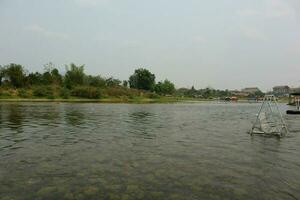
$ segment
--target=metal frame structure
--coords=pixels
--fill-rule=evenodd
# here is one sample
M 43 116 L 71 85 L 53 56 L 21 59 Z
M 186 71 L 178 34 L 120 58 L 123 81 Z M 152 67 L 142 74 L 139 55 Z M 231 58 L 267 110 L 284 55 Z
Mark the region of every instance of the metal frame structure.
M 288 133 L 288 129 L 286 124 L 280 111 L 278 106 L 276 97 L 273 95 L 266 95 L 264 98 L 255 122 L 252 127 L 250 134 L 252 135 L 255 134 L 259 134 L 276 135 L 282 137 L 286 135 Z
M 299 112 L 300 110 L 300 98 L 296 98 L 295 100 L 296 108 Z

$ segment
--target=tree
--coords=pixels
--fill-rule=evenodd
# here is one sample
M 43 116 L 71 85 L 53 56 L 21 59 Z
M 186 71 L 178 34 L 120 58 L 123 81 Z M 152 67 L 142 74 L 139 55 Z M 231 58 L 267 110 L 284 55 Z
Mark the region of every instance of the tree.
M 44 69 L 43 78 L 44 84 L 48 85 L 49 84 L 53 84 L 60 85 L 62 82 L 62 77 L 59 72 L 57 68 L 56 69 L 54 64 L 50 62 L 50 63 L 44 65 Z
M 265 95 L 262 91 L 258 90 L 260 91 L 257 91 L 254 93 L 255 97 L 263 97 Z
M 40 85 L 44 84 L 43 81 L 43 75 L 41 73 L 37 72 L 33 73 L 31 73 L 27 76 L 27 80 L 29 85 Z
M 78 85 L 83 85 L 84 81 L 85 74 L 84 73 L 84 65 L 78 66 L 77 66 L 73 63 L 71 63 L 70 66 L 66 66 L 66 71 L 64 83 L 66 87 L 70 89 L 71 88 Z
M 123 86 L 123 87 L 127 88 L 128 86 L 128 81 L 126 80 L 124 80 L 122 84 Z
M 85 77 L 85 81 L 87 85 L 97 87 L 105 87 L 106 84 L 105 79 L 100 76 L 93 76 L 89 75 Z
M 206 98 L 211 98 L 213 96 L 214 90 L 211 88 L 208 87 L 204 89 L 203 92 L 203 97 Z
M 2 72 L 4 76 L 8 81 L 9 79 L 10 84 L 14 87 L 19 88 L 25 86 L 26 80 L 26 76 L 25 71 L 21 65 L 12 63 L 4 67 L 4 71 Z
M 58 69 L 54 68 L 55 69 L 52 69 L 51 73 L 52 79 L 52 83 L 57 85 L 61 85 L 62 81 L 62 76 L 59 72 Z
M 146 69 L 140 68 L 141 69 L 136 69 L 133 75 L 130 76 L 129 81 L 130 88 L 140 89 L 145 90 L 151 91 L 154 89 L 155 83 L 155 75 L 150 72 L 150 71 Z
M 173 83 L 168 80 L 163 81 L 165 82 L 159 82 L 156 84 L 154 89 L 156 93 L 165 95 L 168 94 L 173 94 L 175 91 L 175 87 Z
M 197 96 L 200 94 L 200 91 L 196 90 L 194 86 L 192 86 L 191 89 L 187 89 L 184 93 L 184 96 L 192 97 L 196 97 Z
M 109 78 L 105 80 L 106 84 L 106 86 L 111 87 L 119 86 L 121 83 L 122 82 L 118 79 L 116 79 L 112 77 Z
M 2 84 L 2 80 L 4 76 L 4 66 L 3 68 L 0 64 L 0 87 Z

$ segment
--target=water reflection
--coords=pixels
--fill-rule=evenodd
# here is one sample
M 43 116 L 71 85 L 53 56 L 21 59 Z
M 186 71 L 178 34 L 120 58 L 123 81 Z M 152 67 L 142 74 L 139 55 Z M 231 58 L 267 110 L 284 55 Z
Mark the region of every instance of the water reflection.
M 24 115 L 26 114 L 20 105 L 10 104 L 8 104 L 7 106 L 8 114 L 8 118 L 7 116 L 8 122 L 9 129 L 10 128 L 16 130 L 18 132 L 22 132 L 22 126 Z
M 150 124 L 154 122 L 156 117 L 155 114 L 145 111 L 135 111 L 131 113 L 129 113 L 129 121 L 128 119 L 129 127 L 130 131 L 136 136 L 145 138 L 146 139 L 152 139 L 157 136 L 154 133 L 153 135 L 152 127 L 149 127 L 148 124 Z
M 149 122 L 150 120 L 154 115 L 154 114 L 149 112 L 143 111 L 135 111 L 137 112 L 130 113 L 129 116 L 131 120 L 135 123 L 140 123 L 140 124 Z
M 66 108 L 65 109 L 65 120 L 67 123 L 68 124 L 72 126 L 78 126 L 84 124 L 85 118 L 85 114 L 79 110 L 74 110 L 71 108 L 72 109 Z
M 2 126 L 3 122 L 2 118 L 3 112 L 3 106 L 4 105 L 0 104 L 0 128 Z

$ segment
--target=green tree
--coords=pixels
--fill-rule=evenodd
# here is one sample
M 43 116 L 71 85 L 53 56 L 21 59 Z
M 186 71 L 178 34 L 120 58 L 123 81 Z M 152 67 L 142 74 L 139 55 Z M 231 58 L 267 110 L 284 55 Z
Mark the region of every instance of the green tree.
M 122 82 L 118 79 L 116 79 L 112 77 L 109 78 L 105 80 L 106 84 L 106 86 L 111 87 L 119 86 L 121 83 Z
M 2 84 L 2 78 L 3 80 L 5 73 L 4 75 L 5 70 L 4 72 L 4 66 L 3 68 L 0 64 L 0 87 Z
M 168 94 L 173 94 L 175 91 L 175 85 L 171 82 L 168 80 L 163 81 L 165 82 L 159 82 L 156 84 L 154 89 L 156 93 L 165 95 Z
M 203 94 L 202 94 L 204 98 L 211 98 L 212 97 L 214 92 L 212 91 L 214 90 L 208 87 L 203 90 Z
M 155 75 L 150 72 L 150 71 L 146 69 L 140 68 L 141 69 L 136 69 L 133 75 L 130 76 L 129 81 L 130 88 L 140 89 L 145 90 L 151 91 L 154 89 L 155 83 Z
M 53 80 L 52 79 L 51 73 L 47 71 L 43 73 L 42 76 L 42 80 L 43 84 L 48 85 L 52 84 Z
M 62 79 L 63 79 L 61 74 L 60 74 L 58 69 L 54 68 L 55 69 L 52 69 L 51 73 L 52 79 L 52 83 L 57 85 L 61 85 L 62 83 Z
M 85 83 L 90 86 L 99 87 L 105 87 L 106 83 L 105 79 L 100 76 L 93 76 L 89 75 L 85 77 Z
M 3 73 L 4 77 L 8 80 L 9 80 L 10 84 L 14 87 L 19 88 L 25 86 L 26 80 L 26 74 L 24 69 L 22 66 L 22 65 L 12 63 L 6 66 L 5 67 Z
M 122 84 L 123 86 L 123 87 L 127 88 L 128 86 L 128 81 L 126 80 L 124 80 Z
M 29 85 L 42 85 L 43 83 L 43 75 L 41 73 L 37 72 L 33 73 L 30 73 L 27 77 L 27 81 Z
M 66 66 L 66 71 L 64 83 L 66 87 L 70 89 L 71 88 L 75 86 L 82 85 L 83 85 L 84 81 L 85 74 L 84 73 L 84 65 L 78 66 L 77 66 L 73 63 L 71 63 L 70 66 Z
M 193 97 L 195 97 L 199 95 L 200 91 L 196 90 L 194 86 L 192 86 L 191 89 L 188 89 L 184 91 L 184 96 Z
M 259 90 L 260 91 L 258 91 L 253 94 L 257 97 L 263 97 L 265 94 L 263 92 Z
M 43 81 L 45 85 L 51 84 L 60 85 L 62 82 L 62 77 L 59 72 L 59 71 L 55 66 L 54 64 L 50 62 L 50 63 L 44 65 Z

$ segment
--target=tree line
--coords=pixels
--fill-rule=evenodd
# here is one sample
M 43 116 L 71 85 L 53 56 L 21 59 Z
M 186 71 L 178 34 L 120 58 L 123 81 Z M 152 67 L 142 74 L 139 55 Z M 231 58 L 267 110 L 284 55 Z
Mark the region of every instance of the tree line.
M 107 96 L 138 95 L 142 91 L 159 95 L 173 95 L 175 92 L 175 85 L 169 80 L 160 81 L 156 83 L 156 76 L 148 70 L 143 68 L 136 69 L 133 74 L 129 78 L 129 80 L 122 81 L 113 77 L 105 78 L 99 75 L 87 75 L 84 70 L 85 66 L 83 65 L 76 65 L 72 63 L 66 66 L 66 70 L 65 74 L 61 74 L 57 68 L 51 63 L 45 64 L 43 73 L 37 72 L 30 72 L 21 65 L 12 63 L 11 64 L 0 66 L 0 87 L 13 88 L 25 92 L 23 89 L 33 89 L 33 96 L 53 96 L 53 88 L 59 88 L 59 96 L 65 97 L 74 96 L 92 98 L 97 98 L 101 96 L 101 91 L 106 91 Z
M 224 97 L 232 95 L 228 90 L 217 90 L 209 87 L 202 89 L 195 89 L 194 86 L 190 88 L 183 88 L 175 89 L 175 85 L 168 79 L 156 82 L 156 76 L 147 69 L 143 68 L 136 69 L 132 75 L 128 79 L 122 81 L 113 77 L 106 78 L 100 75 L 87 75 L 85 72 L 85 66 L 72 63 L 65 66 L 66 69 L 64 75 L 51 63 L 45 64 L 43 72 L 30 72 L 21 65 L 12 63 L 2 66 L 0 64 L 0 87 L 15 89 L 18 91 L 18 96 L 23 97 L 37 96 L 38 97 L 48 97 L 53 98 L 57 97 L 68 98 L 71 96 L 89 98 L 95 98 L 115 96 L 127 96 L 131 98 L 142 94 L 146 97 L 154 98 L 161 96 L 170 95 L 179 97 L 202 98 L 208 99 L 209 98 Z

